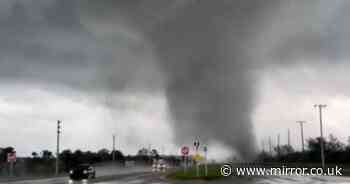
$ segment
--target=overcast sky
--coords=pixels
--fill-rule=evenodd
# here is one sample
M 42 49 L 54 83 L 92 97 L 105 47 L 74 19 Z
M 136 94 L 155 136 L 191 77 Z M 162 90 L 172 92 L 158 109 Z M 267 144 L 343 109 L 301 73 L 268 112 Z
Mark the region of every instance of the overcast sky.
M 315 0 L 304 2 L 281 2 L 270 0 L 265 3 L 223 0 L 219 2 L 178 0 L 171 2 L 138 0 L 134 2 L 104 0 L 97 3 L 92 1 L 50 0 L 12 0 L 1 0 L 0 7 L 0 147 L 14 146 L 20 155 L 28 155 L 33 151 L 39 152 L 44 149 L 55 150 L 57 120 L 62 120 L 62 149 L 97 150 L 103 148 L 112 148 L 112 134 L 117 135 L 117 148 L 128 154 L 135 154 L 139 148 L 151 146 L 167 153 L 179 153 L 179 144 L 192 144 L 193 138 L 202 136 L 205 143 L 210 145 L 209 151 L 212 158 L 228 156 L 231 145 L 243 153 L 245 142 L 261 149 L 264 141 L 266 149 L 269 135 L 276 144 L 277 134 L 281 134 L 281 143 L 287 143 L 287 128 L 291 131 L 291 143 L 296 149 L 300 149 L 300 129 L 296 121 L 306 120 L 305 129 L 305 138 L 319 136 L 319 119 L 314 104 L 328 104 L 324 111 L 325 135 L 333 134 L 346 143 L 350 126 L 350 98 L 349 51 L 349 26 L 347 9 L 350 5 L 346 0 L 327 1 Z M 208 112 L 210 120 L 222 114 L 217 111 L 224 109 L 224 123 L 210 122 L 197 123 L 204 117 L 193 117 L 189 112 L 198 113 L 191 108 L 200 108 L 200 112 Z M 191 53 L 199 54 L 204 66 L 188 58 Z M 235 83 L 222 83 L 222 78 L 229 79 Z M 196 27 L 203 28 L 211 25 L 201 34 Z M 231 131 L 235 140 L 226 141 Z M 213 108 L 201 108 L 212 102 Z M 184 84 L 182 90 L 177 83 L 182 80 Z M 216 94 L 215 100 L 205 100 Z M 234 117 L 244 122 L 236 123 Z

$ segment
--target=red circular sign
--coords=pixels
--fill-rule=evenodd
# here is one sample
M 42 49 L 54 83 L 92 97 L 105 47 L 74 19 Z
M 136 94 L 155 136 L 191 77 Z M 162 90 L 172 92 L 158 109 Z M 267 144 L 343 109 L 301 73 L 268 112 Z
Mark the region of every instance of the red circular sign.
M 8 153 L 7 156 L 7 161 L 10 162 L 16 162 L 16 152 L 11 152 L 13 153 Z
M 189 155 L 189 150 L 190 152 L 189 147 L 185 146 L 183 147 L 182 147 L 181 151 L 182 155 L 186 156 Z

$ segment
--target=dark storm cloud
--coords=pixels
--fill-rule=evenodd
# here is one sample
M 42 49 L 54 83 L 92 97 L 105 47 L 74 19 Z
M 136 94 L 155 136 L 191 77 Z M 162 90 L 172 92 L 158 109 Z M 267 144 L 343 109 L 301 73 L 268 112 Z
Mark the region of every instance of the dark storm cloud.
M 128 82 L 138 83 L 136 75 L 133 71 L 140 66 L 145 66 L 137 60 L 144 55 L 144 48 L 140 47 L 137 41 L 127 39 L 125 35 L 120 35 L 119 48 L 113 50 L 102 44 L 81 25 L 77 1 L 63 0 L 33 1 L 18 0 L 14 1 L 10 0 L 1 1 L 0 36 L 0 74 L 1 80 L 22 81 L 40 83 L 52 83 L 56 85 L 64 85 L 75 89 L 95 92 L 99 91 L 104 93 L 109 90 L 121 90 L 126 88 Z M 144 67 L 144 71 L 137 74 L 141 78 L 150 80 L 147 73 L 153 72 L 152 68 Z M 153 83 L 149 82 L 143 89 L 152 87 Z M 145 64 L 149 58 L 144 58 Z
M 76 14 L 76 4 L 65 0 L 61 1 L 52 1 L 44 6 L 39 6 L 44 3 L 39 1 L 37 6 L 23 1 L 1 1 L 2 4 L 7 3 L 10 10 L 6 9 L 1 9 L 0 11 L 8 11 L 0 21 L 1 30 L 0 31 L 0 75 L 2 80 L 14 79 L 45 82 L 61 83 L 65 85 L 83 85 L 89 78 L 89 72 L 94 69 L 87 67 L 103 57 L 102 52 L 98 53 L 98 48 L 94 46 L 93 40 L 84 32 L 83 32 L 79 23 L 79 18 Z
M 266 47 L 270 49 L 268 52 L 269 58 L 274 60 L 271 64 L 283 64 L 276 66 L 283 67 L 306 61 L 308 62 L 302 64 L 318 67 L 330 64 L 342 64 L 343 61 L 349 58 L 349 54 L 348 50 L 349 46 L 348 39 L 349 41 L 350 26 L 347 21 L 350 14 L 345 9 L 349 8 L 350 4 L 349 2 L 341 0 L 332 2 L 324 0 L 312 0 L 299 3 L 301 2 L 295 2 L 283 3 L 282 10 L 277 16 L 271 18 L 272 21 L 267 20 L 266 23 L 261 30 L 263 32 L 262 37 L 268 32 L 272 35 L 271 38 L 265 40 Z M 270 45 L 271 40 L 278 40 L 277 44 Z M 265 45 L 258 45 L 261 47 Z

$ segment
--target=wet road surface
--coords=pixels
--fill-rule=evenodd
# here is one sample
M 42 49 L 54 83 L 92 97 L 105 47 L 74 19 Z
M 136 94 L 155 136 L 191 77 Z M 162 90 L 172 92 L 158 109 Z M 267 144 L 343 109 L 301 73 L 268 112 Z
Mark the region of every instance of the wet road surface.
M 272 177 L 234 177 L 226 178 L 221 180 L 209 182 L 201 181 L 169 181 L 165 179 L 164 175 L 158 173 L 154 173 L 150 172 L 150 169 L 144 168 L 135 168 L 121 169 L 117 170 L 112 168 L 103 168 L 99 170 L 100 174 L 96 180 L 86 182 L 86 183 L 103 184 L 203 184 L 207 183 L 212 184 L 350 184 L 350 177 L 327 177 L 323 176 L 317 177 L 295 176 L 286 176 L 280 177 L 276 176 Z M 69 183 L 68 177 L 59 177 L 55 178 L 10 182 L 0 182 L 0 184 L 65 184 Z M 74 184 L 80 184 L 83 182 L 74 182 Z
M 102 167 L 96 167 L 96 173 L 97 177 L 96 181 L 115 180 L 119 179 L 117 178 L 122 178 L 130 176 L 139 175 L 142 173 L 148 173 L 152 170 L 148 167 L 126 167 L 128 168 L 120 167 L 108 166 L 104 166 Z M 34 179 L 15 181 L 1 181 L 0 179 L 0 184 L 65 184 L 69 183 L 69 178 L 66 176 L 62 177 L 56 177 L 41 179 Z
M 148 173 L 141 175 L 128 177 L 121 179 L 112 181 L 100 182 L 96 182 L 99 184 L 203 184 L 207 183 L 212 184 L 350 184 L 350 177 L 307 177 L 303 176 L 297 177 L 256 177 L 255 178 L 251 177 L 245 177 L 247 178 L 239 177 L 227 178 L 222 180 L 216 181 L 207 182 L 203 181 L 168 181 L 162 177 L 158 175 Z

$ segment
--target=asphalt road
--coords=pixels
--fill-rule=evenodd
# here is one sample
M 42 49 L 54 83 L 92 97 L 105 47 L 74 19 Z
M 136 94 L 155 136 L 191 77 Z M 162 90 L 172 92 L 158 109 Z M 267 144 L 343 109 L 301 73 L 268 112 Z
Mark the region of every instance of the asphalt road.
M 141 174 L 118 179 L 111 181 L 101 182 L 97 182 L 97 184 L 203 184 L 207 183 L 212 184 L 267 184 L 350 184 L 350 178 L 346 177 L 288 177 L 267 177 L 245 178 L 234 177 L 232 178 L 228 178 L 218 181 L 207 182 L 199 181 L 178 182 L 172 181 L 168 181 L 164 179 L 160 176 L 155 174 L 149 173 L 144 173 L 146 174 Z
M 86 183 L 103 184 L 203 184 L 207 183 L 212 184 L 275 184 L 350 184 L 350 177 L 327 177 L 323 176 L 317 177 L 296 176 L 284 177 L 276 177 L 278 176 L 270 177 L 234 177 L 226 178 L 222 180 L 209 182 L 199 181 L 190 181 L 186 182 L 180 181 L 167 181 L 161 174 L 155 173 L 150 172 L 150 168 L 129 168 L 125 169 L 109 168 L 101 168 L 96 170 L 101 172 L 96 180 L 90 181 Z M 64 184 L 68 184 L 68 177 L 59 177 L 55 178 L 44 179 L 8 182 L 0 183 L 1 184 Z M 79 184 L 83 182 L 81 182 L 74 182 Z
M 160 175 L 150 172 L 136 172 L 132 173 L 127 173 L 117 174 L 105 176 L 100 176 L 93 180 L 85 182 L 74 182 L 74 184 L 111 184 L 111 183 L 116 184 L 141 184 L 145 183 L 164 184 L 169 184 L 163 179 L 161 179 Z M 55 178 L 43 179 L 31 180 L 19 181 L 7 182 L 3 182 L 0 184 L 55 184 L 70 184 L 68 177 L 59 177 Z
M 97 178 L 94 183 L 96 182 L 108 180 L 116 180 L 127 177 L 141 175 L 145 173 L 151 173 L 151 168 L 147 167 L 127 167 L 129 168 L 121 167 L 108 166 L 105 166 L 101 167 L 96 167 L 96 172 Z M 66 176 L 62 177 L 56 177 L 41 179 L 20 180 L 16 181 L 0 181 L 0 184 L 65 184 L 69 183 L 69 178 Z
M 110 181 L 100 182 L 96 182 L 96 184 L 170 184 L 162 175 L 155 173 L 141 173 L 136 175 L 124 177 L 125 178 L 120 178 Z

